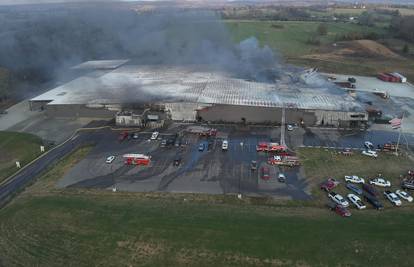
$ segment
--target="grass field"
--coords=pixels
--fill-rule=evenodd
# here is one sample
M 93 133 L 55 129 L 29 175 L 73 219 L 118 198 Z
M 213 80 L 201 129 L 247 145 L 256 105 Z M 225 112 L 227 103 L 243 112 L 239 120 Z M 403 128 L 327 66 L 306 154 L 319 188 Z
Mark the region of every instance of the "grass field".
M 252 36 L 256 37 L 262 45 L 267 45 L 283 54 L 287 58 L 296 58 L 312 52 L 319 47 L 307 43 L 308 39 L 315 35 L 318 26 L 321 22 L 298 22 L 288 21 L 284 22 L 260 21 L 244 21 L 232 20 L 230 21 L 226 21 L 235 42 L 239 42 Z M 385 30 L 381 28 L 373 27 L 366 27 L 350 23 L 327 23 L 328 34 L 321 37 L 321 43 L 324 44 L 334 42 L 336 35 L 340 35 L 351 32 L 370 33 L 370 32 L 383 33 Z M 276 27 L 273 25 L 280 25 Z
M 22 167 L 23 166 L 37 157 L 40 153 L 40 145 L 42 144 L 42 140 L 36 136 L 30 134 L 24 133 L 10 132 L 2 131 L 0 134 L 0 182 L 7 177 L 16 171 L 15 161 L 20 161 Z
M 317 202 L 308 206 L 300 204 L 270 201 L 265 205 L 259 205 L 260 201 L 246 198 L 240 201 L 233 196 L 219 196 L 180 194 L 123 193 L 119 192 L 66 189 L 54 189 L 53 183 L 89 152 L 90 147 L 85 147 L 64 159 L 0 212 L 0 266 L 94 266 L 98 265 L 111 266 L 374 266 L 412 266 L 414 262 L 411 255 L 412 245 L 414 241 L 414 222 L 413 209 L 407 206 L 399 209 L 387 208 L 381 212 L 370 210 L 355 213 L 353 217 L 345 219 L 335 215 Z M 340 159 L 334 154 L 309 149 L 300 151 L 306 170 L 313 179 L 332 174 L 338 175 L 345 172 L 345 167 L 355 163 L 360 170 L 357 174 L 373 174 L 384 167 L 391 168 L 386 174 L 396 174 L 409 163 L 404 160 L 385 158 L 375 168 L 358 157 Z M 382 166 L 385 160 L 390 160 L 388 166 Z M 321 159 L 330 166 L 328 171 Z

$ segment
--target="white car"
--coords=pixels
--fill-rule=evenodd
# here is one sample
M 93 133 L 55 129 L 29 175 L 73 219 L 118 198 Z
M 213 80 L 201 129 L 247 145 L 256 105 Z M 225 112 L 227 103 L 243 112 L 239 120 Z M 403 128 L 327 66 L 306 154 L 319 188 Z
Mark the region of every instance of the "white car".
M 378 153 L 376 151 L 370 150 L 363 150 L 362 153 L 364 155 L 376 158 L 378 157 Z
M 344 207 L 348 207 L 349 205 L 348 201 L 347 201 L 340 195 L 334 192 L 330 192 L 328 195 L 329 198 L 336 203 Z
M 287 126 L 287 130 L 289 131 L 293 131 L 294 128 L 293 125 L 289 124 Z
M 359 209 L 365 209 L 366 207 L 362 201 L 357 195 L 353 194 L 348 194 L 347 197 L 350 201 L 352 203 Z
M 413 197 L 411 196 L 406 192 L 402 190 L 397 190 L 396 193 L 400 198 L 405 200 L 409 202 L 412 202 L 413 201 Z
M 225 139 L 222 143 L 222 150 L 227 150 L 228 148 L 228 141 L 226 140 Z
M 401 201 L 396 194 L 392 192 L 387 190 L 387 191 L 384 192 L 385 197 L 393 204 L 396 206 L 401 206 L 402 202 Z
M 159 132 L 153 132 L 150 139 L 152 140 L 156 140 L 158 138 Z
M 370 180 L 370 182 L 369 183 L 377 186 L 384 187 L 391 187 L 391 182 L 382 178 L 377 178 Z
M 345 180 L 346 182 L 359 183 L 363 183 L 361 184 L 365 183 L 365 180 L 364 179 L 360 177 L 355 175 L 350 175 L 352 176 L 345 176 Z
M 106 163 L 108 164 L 112 163 L 114 161 L 115 157 L 116 156 L 109 156 L 108 158 L 107 156 Z
M 373 149 L 374 147 L 373 143 L 368 141 L 366 141 L 365 140 L 364 145 L 367 149 Z

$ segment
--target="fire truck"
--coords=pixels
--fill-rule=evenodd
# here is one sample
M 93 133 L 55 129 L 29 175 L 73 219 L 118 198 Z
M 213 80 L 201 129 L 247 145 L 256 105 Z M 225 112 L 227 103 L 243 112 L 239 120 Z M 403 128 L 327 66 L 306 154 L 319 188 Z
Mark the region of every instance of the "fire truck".
M 151 160 L 151 156 L 149 156 L 142 154 L 124 154 L 123 157 L 124 159 L 124 163 L 127 165 L 142 165 L 146 166 L 150 164 Z
M 285 152 L 287 151 L 287 147 L 282 145 L 280 145 L 277 143 L 259 142 L 259 143 L 256 147 L 257 152 Z
M 268 163 L 271 165 L 275 165 L 288 166 L 292 167 L 294 166 L 298 166 L 300 165 L 299 158 L 295 156 L 283 156 L 275 155 L 277 156 L 273 156 L 268 159 Z

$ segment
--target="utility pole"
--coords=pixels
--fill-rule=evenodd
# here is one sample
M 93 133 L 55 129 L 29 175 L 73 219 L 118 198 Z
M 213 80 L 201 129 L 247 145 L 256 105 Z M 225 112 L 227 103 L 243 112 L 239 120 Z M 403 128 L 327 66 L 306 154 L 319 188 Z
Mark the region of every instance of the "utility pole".
M 404 116 L 404 112 L 403 112 L 401 120 L 401 124 L 400 125 L 398 139 L 396 147 L 395 154 L 398 155 L 398 150 L 400 142 L 402 131 L 402 127 Z
M 286 146 L 285 139 L 285 118 L 286 120 L 285 115 L 285 107 L 283 107 L 282 110 L 281 126 L 281 130 L 280 145 L 282 146 Z

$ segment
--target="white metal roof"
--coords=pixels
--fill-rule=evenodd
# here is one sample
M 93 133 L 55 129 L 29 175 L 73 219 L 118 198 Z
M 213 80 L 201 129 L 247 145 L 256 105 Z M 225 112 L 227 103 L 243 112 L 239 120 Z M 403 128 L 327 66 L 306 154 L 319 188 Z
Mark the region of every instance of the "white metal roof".
M 144 102 L 188 102 L 204 104 L 224 104 L 269 107 L 285 107 L 307 109 L 342 110 L 361 110 L 361 106 L 350 98 L 344 95 L 327 94 L 325 90 L 320 90 L 308 88 L 297 88 L 293 85 L 285 84 L 272 84 L 248 81 L 234 78 L 221 72 L 207 71 L 200 71 L 196 68 L 163 66 L 143 66 L 125 65 L 100 77 L 83 76 L 47 92 L 32 99 L 32 101 L 50 101 L 50 105 L 71 104 L 83 104 L 90 105 Z

